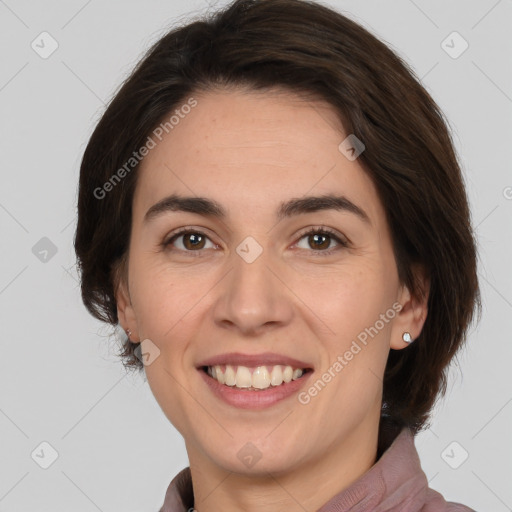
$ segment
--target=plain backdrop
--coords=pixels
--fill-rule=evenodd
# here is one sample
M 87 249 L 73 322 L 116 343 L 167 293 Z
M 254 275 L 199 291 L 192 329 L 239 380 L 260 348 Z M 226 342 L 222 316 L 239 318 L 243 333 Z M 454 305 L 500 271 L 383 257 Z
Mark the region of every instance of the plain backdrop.
M 0 257 L 0 329 L 2 364 L 0 375 L 0 511 L 158 511 L 168 484 L 178 471 L 188 465 L 183 440 L 163 414 L 142 377 L 129 376 L 115 356 L 117 347 L 107 341 L 110 331 L 92 318 L 81 303 L 72 244 L 76 220 L 76 193 L 79 165 L 87 140 L 110 98 L 147 48 L 176 23 L 195 17 L 227 2 L 143 0 L 80 0 L 56 1 L 0 0 Z M 350 16 L 386 42 L 407 61 L 448 117 L 464 171 L 479 245 L 479 273 L 484 311 L 479 325 L 473 327 L 466 347 L 451 367 L 447 397 L 436 405 L 432 427 L 415 438 L 430 485 L 450 500 L 467 504 L 479 512 L 512 510 L 512 379 L 511 375 L 512 259 L 512 75 L 511 0 L 392 0 L 332 0 L 326 3 Z

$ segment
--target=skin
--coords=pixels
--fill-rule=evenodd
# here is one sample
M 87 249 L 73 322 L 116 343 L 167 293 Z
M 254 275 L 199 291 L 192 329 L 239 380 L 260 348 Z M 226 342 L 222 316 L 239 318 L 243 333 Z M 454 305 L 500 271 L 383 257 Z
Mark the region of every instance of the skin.
M 149 339 L 160 349 L 160 355 L 145 369 L 149 385 L 165 415 L 184 437 L 191 467 L 196 511 L 315 510 L 356 480 L 375 463 L 382 392 L 382 380 L 389 349 L 400 350 L 408 346 L 401 338 L 405 330 L 417 339 L 426 318 L 428 293 L 421 303 L 399 282 L 389 228 L 376 189 L 357 158 L 351 162 L 337 148 L 347 136 L 330 106 L 320 101 L 308 101 L 288 91 L 259 93 L 240 89 L 194 94 L 198 104 L 143 160 L 133 202 L 133 214 L 127 275 L 118 285 L 116 295 L 121 327 L 131 330 L 133 342 Z M 305 406 L 294 396 L 260 411 L 238 409 L 221 401 L 209 391 L 195 367 L 204 358 L 233 351 L 251 354 L 272 351 L 310 362 L 317 374 L 310 377 L 311 384 L 349 349 L 359 333 L 374 323 L 397 301 L 403 309 Z M 371 225 L 348 211 L 327 210 L 302 214 L 276 222 L 275 212 L 280 202 L 305 195 L 335 193 L 343 194 L 368 213 Z M 142 218 L 151 206 L 171 193 L 212 198 L 225 207 L 230 215 L 223 221 L 188 212 L 168 212 L 146 224 Z M 350 242 L 345 248 L 331 238 L 317 242 L 302 234 L 308 227 L 329 227 Z M 182 226 L 202 231 L 207 237 L 197 250 L 185 234 L 165 249 L 161 244 Z M 249 265 L 235 249 L 249 235 L 264 249 L 261 255 Z M 261 459 L 249 469 L 236 457 L 239 450 L 250 441 L 261 452 Z M 336 248 L 329 256 L 321 256 L 326 248 Z

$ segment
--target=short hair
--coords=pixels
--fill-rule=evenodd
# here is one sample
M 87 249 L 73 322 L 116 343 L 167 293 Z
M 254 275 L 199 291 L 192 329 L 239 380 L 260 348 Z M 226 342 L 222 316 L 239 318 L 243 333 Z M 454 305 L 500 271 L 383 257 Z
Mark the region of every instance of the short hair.
M 400 283 L 406 285 L 414 297 L 426 296 L 412 269 L 418 264 L 424 268 L 430 283 L 427 317 L 420 336 L 404 350 L 390 350 L 383 379 L 382 415 L 417 432 L 424 428 L 437 398 L 446 392 L 448 365 L 464 342 L 476 306 L 482 315 L 477 274 L 476 245 L 463 178 L 445 116 L 410 67 L 385 44 L 353 20 L 323 5 L 308 0 L 235 0 L 222 9 L 170 30 L 148 50 L 110 102 L 90 138 L 81 162 L 78 198 L 78 221 L 74 241 L 83 302 L 93 316 L 114 326 L 118 323 L 115 288 L 125 274 L 138 164 L 127 170 L 126 163 L 170 113 L 193 93 L 240 87 L 263 92 L 278 88 L 328 102 L 337 114 L 346 132 L 363 141 L 365 148 L 358 161 L 372 180 L 386 212 Z M 143 370 L 143 365 L 134 352 L 138 345 L 125 338 L 120 355 L 126 368 Z M 113 175 L 124 166 L 123 178 L 112 182 Z

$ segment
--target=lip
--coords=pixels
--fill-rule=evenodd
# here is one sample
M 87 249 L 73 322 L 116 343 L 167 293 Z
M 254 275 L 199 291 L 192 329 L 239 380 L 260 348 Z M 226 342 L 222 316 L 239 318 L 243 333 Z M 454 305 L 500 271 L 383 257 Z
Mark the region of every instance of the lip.
M 257 354 L 246 354 L 235 352 L 220 354 L 202 361 L 196 366 L 199 369 L 204 366 L 211 366 L 228 364 L 234 366 L 240 365 L 249 367 L 277 365 L 288 365 L 294 368 L 314 370 L 313 366 L 308 363 L 285 355 L 269 352 Z
M 296 394 L 301 388 L 305 386 L 313 371 L 309 371 L 305 373 L 299 378 L 275 387 L 271 386 L 264 390 L 255 391 L 238 389 L 224 384 L 220 384 L 217 380 L 207 374 L 201 366 L 198 370 L 206 384 L 213 394 L 229 405 L 242 409 L 250 409 L 257 410 L 269 407 Z M 204 366 L 213 366 L 209 364 Z

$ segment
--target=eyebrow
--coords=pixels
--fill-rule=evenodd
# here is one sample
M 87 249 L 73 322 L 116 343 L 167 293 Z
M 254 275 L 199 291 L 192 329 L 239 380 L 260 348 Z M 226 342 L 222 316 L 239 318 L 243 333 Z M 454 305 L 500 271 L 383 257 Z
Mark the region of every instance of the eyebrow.
M 276 218 L 279 220 L 297 215 L 326 210 L 346 211 L 354 214 L 367 224 L 371 225 L 370 218 L 366 212 L 343 195 L 338 195 L 328 194 L 320 196 L 308 196 L 289 200 L 281 203 L 276 213 Z M 164 198 L 149 208 L 144 217 L 144 224 L 167 212 L 172 211 L 179 211 L 193 213 L 209 217 L 217 218 L 223 220 L 227 218 L 227 212 L 222 205 L 215 201 L 204 197 L 181 196 L 174 194 Z

